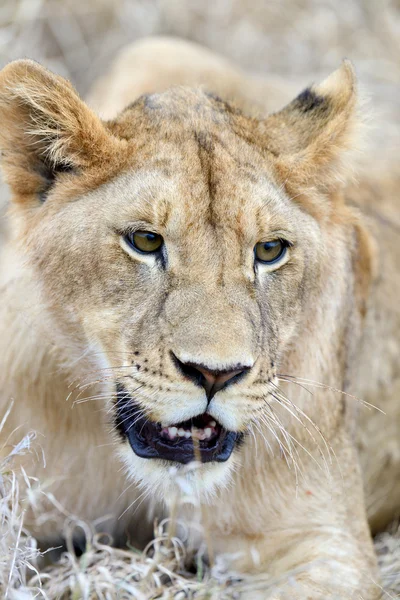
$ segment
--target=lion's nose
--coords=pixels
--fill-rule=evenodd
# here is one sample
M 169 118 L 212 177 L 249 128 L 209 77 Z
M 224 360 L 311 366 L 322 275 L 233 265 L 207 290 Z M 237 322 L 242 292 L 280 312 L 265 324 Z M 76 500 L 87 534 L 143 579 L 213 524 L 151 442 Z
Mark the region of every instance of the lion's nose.
M 251 367 L 240 365 L 236 365 L 232 368 L 228 368 L 223 370 L 213 370 L 204 365 L 191 362 L 184 363 L 174 356 L 175 361 L 181 372 L 187 377 L 191 379 L 196 383 L 202 385 L 206 392 L 208 400 L 211 400 L 214 395 L 224 387 L 238 380 L 240 376 L 245 374 Z

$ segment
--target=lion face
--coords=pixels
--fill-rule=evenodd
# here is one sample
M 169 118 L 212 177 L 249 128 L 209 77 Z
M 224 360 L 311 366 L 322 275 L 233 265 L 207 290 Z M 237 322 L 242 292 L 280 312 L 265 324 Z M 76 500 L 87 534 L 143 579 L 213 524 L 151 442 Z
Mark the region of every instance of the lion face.
M 246 441 L 246 434 L 277 393 L 277 375 L 293 342 L 310 320 L 320 292 L 327 283 L 327 264 L 340 266 L 347 258 L 341 225 L 332 221 L 332 205 L 327 201 L 322 207 L 314 202 L 317 173 L 314 139 L 324 135 L 324 125 L 343 115 L 332 98 L 309 91 L 282 112 L 281 120 L 271 116 L 270 125 L 246 118 L 218 99 L 199 91 L 177 89 L 139 99 L 114 122 L 100 123 L 66 85 L 35 65 L 28 63 L 31 73 L 23 103 L 11 96 L 1 103 L 10 121 L 34 111 L 39 153 L 25 143 L 19 168 L 30 173 L 24 189 L 16 182 L 15 161 L 11 156 L 12 129 L 2 142 L 6 150 L 6 172 L 15 194 L 15 215 L 23 248 L 40 284 L 58 329 L 77 354 L 90 353 L 96 366 L 94 375 L 106 400 L 108 414 L 120 452 L 132 475 L 148 484 L 164 479 L 168 464 L 185 464 L 197 457 L 202 463 L 209 487 L 225 480 Z M 39 93 L 43 77 L 55 96 L 52 102 Z M 330 154 L 321 139 L 317 157 Z M 16 66 L 6 81 L 23 77 Z M 68 115 L 65 137 L 58 121 Z M 349 84 L 347 71 L 342 73 L 342 87 Z M 307 196 L 308 204 L 300 202 L 294 195 Z M 314 177 L 311 187 L 305 178 Z M 296 115 L 301 128 L 296 132 Z M 331 232 L 340 232 L 334 241 Z

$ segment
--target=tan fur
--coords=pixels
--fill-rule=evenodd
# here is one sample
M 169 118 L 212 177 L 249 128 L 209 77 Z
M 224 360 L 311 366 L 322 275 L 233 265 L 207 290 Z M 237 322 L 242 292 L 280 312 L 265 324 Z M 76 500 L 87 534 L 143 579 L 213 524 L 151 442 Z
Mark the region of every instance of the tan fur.
M 183 475 L 198 493 L 212 536 L 213 553 L 231 553 L 235 568 L 244 573 L 258 571 L 282 578 L 273 598 L 293 598 L 291 584 L 285 574 L 294 569 L 303 586 L 296 598 L 379 598 L 380 592 L 367 517 L 375 531 L 398 509 L 400 459 L 397 396 L 400 386 L 398 354 L 399 324 L 398 226 L 390 216 L 396 213 L 396 178 L 377 183 L 364 172 L 359 185 L 351 183 L 351 154 L 360 124 L 354 70 L 347 61 L 330 77 L 270 116 L 256 117 L 261 108 L 274 108 L 273 85 L 250 79 L 207 51 L 181 41 L 155 38 L 126 50 L 91 98 L 91 105 L 112 120 L 101 121 L 78 97 L 70 84 L 30 61 L 13 62 L 0 73 L 0 140 L 4 173 L 13 193 L 11 220 L 14 235 L 2 254 L 1 412 L 15 399 L 6 436 L 36 430 L 44 454 L 25 467 L 46 483 L 68 512 L 90 521 L 110 515 L 102 526 L 117 536 L 138 521 L 135 499 L 144 511 L 169 512 L 177 487 L 165 462 L 138 458 L 114 430 L 116 382 L 121 380 L 151 420 L 174 424 L 206 410 L 205 392 L 180 375 L 170 357 L 171 350 L 182 359 L 220 369 L 241 363 L 253 367 L 242 381 L 216 394 L 207 410 L 228 429 L 246 432 L 243 444 L 226 463 L 210 463 Z M 134 255 L 121 240 L 121 233 L 134 224 L 161 233 L 169 251 L 165 273 L 147 256 Z M 258 241 L 281 236 L 293 243 L 281 268 L 254 267 L 253 247 Z M 29 524 L 42 539 L 60 535 L 60 517 L 38 525 L 32 514 Z M 380 407 L 388 416 L 366 408 L 355 396 Z M 192 544 L 202 543 L 194 522 Z M 384 497 L 376 500 L 374 491 L 385 488 Z M 388 421 L 393 429 L 381 438 Z M 191 509 L 182 518 L 193 520 Z

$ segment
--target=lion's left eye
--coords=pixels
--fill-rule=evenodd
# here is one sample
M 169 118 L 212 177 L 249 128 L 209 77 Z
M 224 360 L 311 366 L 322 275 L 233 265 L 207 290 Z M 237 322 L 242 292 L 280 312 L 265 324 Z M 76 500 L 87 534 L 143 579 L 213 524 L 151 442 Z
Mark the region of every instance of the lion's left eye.
M 132 248 L 141 253 L 153 253 L 158 251 L 161 249 L 163 242 L 163 238 L 158 234 L 152 232 L 139 230 L 135 232 L 125 235 L 125 240 Z
M 273 264 L 277 262 L 285 256 L 287 249 L 288 243 L 283 240 L 277 239 L 272 241 L 264 242 L 260 242 L 255 246 L 254 251 L 256 259 L 260 262 L 267 264 Z

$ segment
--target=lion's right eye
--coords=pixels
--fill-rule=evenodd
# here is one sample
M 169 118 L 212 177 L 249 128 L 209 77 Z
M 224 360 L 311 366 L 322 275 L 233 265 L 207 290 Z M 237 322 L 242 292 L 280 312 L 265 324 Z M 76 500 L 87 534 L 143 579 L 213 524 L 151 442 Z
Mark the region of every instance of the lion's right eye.
M 161 248 L 163 244 L 163 238 L 158 234 L 152 232 L 146 231 L 134 231 L 136 232 L 129 233 L 124 236 L 125 241 L 135 250 L 141 253 L 153 253 L 158 252 Z
M 288 245 L 288 243 L 280 239 L 270 241 L 266 242 L 261 242 L 256 245 L 254 249 L 256 260 L 262 263 L 270 265 L 277 263 L 285 255 Z

